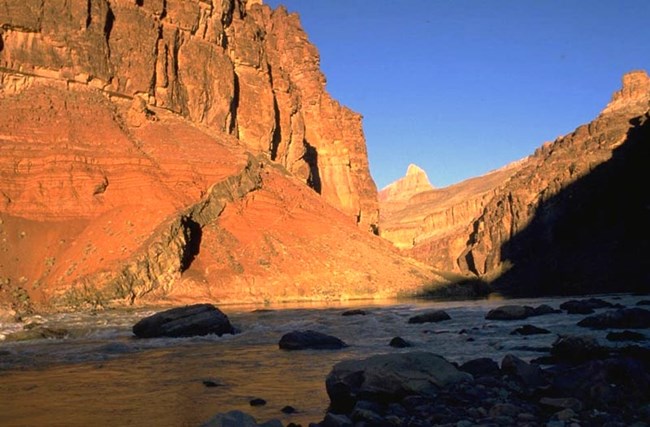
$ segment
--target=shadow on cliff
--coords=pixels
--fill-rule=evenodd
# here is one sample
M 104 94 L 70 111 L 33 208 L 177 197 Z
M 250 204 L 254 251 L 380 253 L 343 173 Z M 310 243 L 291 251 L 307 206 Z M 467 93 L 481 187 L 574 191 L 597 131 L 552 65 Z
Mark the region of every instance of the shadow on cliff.
M 650 117 L 643 116 L 629 121 L 632 125 L 623 144 L 615 149 L 611 159 L 597 166 L 587 175 L 576 181 L 539 206 L 530 224 L 501 247 L 501 260 L 513 266 L 490 283 L 494 289 L 507 296 L 540 295 L 556 294 L 562 295 L 620 291 L 650 291 L 650 192 L 648 188 L 650 181 Z

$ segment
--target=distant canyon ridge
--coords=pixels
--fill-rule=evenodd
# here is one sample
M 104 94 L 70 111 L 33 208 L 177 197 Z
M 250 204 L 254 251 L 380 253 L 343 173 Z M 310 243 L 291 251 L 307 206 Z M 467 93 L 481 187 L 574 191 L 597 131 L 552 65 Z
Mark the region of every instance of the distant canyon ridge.
M 648 76 L 642 71 L 626 75 L 623 88 L 594 122 L 540 148 L 533 156 L 488 175 L 444 189 L 432 189 L 423 171 L 413 166 L 405 180 L 378 194 L 370 174 L 361 116 L 338 103 L 327 93 L 316 47 L 310 43 L 296 15 L 250 0 L 201 1 L 197 0 L 0 0 L 0 305 L 16 312 L 94 308 L 128 304 L 172 305 L 198 301 L 226 303 L 377 298 L 411 295 L 478 278 L 500 288 L 552 291 L 551 282 L 576 291 L 631 287 L 643 276 L 641 256 L 648 245 L 648 198 L 632 188 L 644 181 L 643 159 L 647 159 Z
M 498 289 L 513 295 L 590 293 L 623 290 L 649 291 L 650 274 L 645 266 L 650 243 L 650 200 L 645 183 L 649 182 L 650 142 L 650 80 L 645 71 L 634 71 L 623 76 L 622 87 L 593 122 L 578 127 L 574 132 L 542 145 L 530 156 L 484 175 L 441 189 L 431 188 L 424 171 L 412 164 L 404 177 L 379 192 L 381 235 L 392 242 L 405 253 L 440 270 L 471 274 Z

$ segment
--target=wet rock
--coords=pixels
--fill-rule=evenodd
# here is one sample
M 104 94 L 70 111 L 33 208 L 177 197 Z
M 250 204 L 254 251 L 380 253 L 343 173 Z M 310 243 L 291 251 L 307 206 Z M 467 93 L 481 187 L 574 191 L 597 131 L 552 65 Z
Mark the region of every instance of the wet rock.
M 314 349 L 318 350 L 339 349 L 343 348 L 347 346 L 343 341 L 336 337 L 310 330 L 306 330 L 304 331 L 293 331 L 282 336 L 279 342 L 279 348 L 286 350 L 295 350 Z
M 595 329 L 605 329 L 609 328 L 624 329 L 629 329 L 650 328 L 650 311 L 640 308 L 625 308 L 602 313 L 588 317 L 578 322 L 578 326 L 587 327 Z
M 514 330 L 509 334 L 514 335 L 522 335 L 524 336 L 540 334 L 547 334 L 551 332 L 548 330 L 534 326 L 535 325 L 526 324 Z
M 636 303 L 637 306 L 646 306 L 650 305 L 650 300 L 641 300 Z
M 250 406 L 254 406 L 254 407 L 258 406 L 262 406 L 266 405 L 267 401 L 265 399 L 259 398 L 254 398 L 249 401 Z
M 212 388 L 222 386 L 224 385 L 218 381 L 209 379 L 207 379 L 202 381 L 203 385 L 208 388 Z
M 528 306 L 514 305 L 505 305 L 496 308 L 489 311 L 485 317 L 485 319 L 490 320 L 521 320 L 531 316 L 534 314 L 534 308 Z
M 568 336 L 560 336 L 552 345 L 551 350 L 551 354 L 556 361 L 576 363 L 607 356 L 610 351 L 606 348 L 601 346 L 595 338 L 587 336 L 581 336 L 572 335 Z
M 325 417 L 323 421 L 318 425 L 321 427 L 352 427 L 353 425 L 352 420 L 345 415 L 336 414 L 328 412 Z
M 611 332 L 607 334 L 606 339 L 610 341 L 618 342 L 623 341 L 643 341 L 647 339 L 645 335 L 641 333 L 626 330 L 621 332 Z
M 396 348 L 404 348 L 411 347 L 411 344 L 407 341 L 400 337 L 395 337 L 390 341 L 389 346 Z
M 271 420 L 264 423 L 258 424 L 254 417 L 241 411 L 234 410 L 226 413 L 218 414 L 202 425 L 201 427 L 276 427 L 282 427 L 282 423 L 278 420 Z
M 475 378 L 486 376 L 495 376 L 499 375 L 500 371 L 499 365 L 493 360 L 489 358 L 479 358 L 468 361 L 461 365 L 459 369 L 470 374 Z
M 215 334 L 220 336 L 224 334 L 233 334 L 234 330 L 227 316 L 217 308 L 210 304 L 196 304 L 172 309 L 157 313 L 141 320 L 133 326 L 133 333 L 138 337 L 142 338 L 165 337 L 184 337 L 199 336 L 211 334 Z
M 413 316 L 408 320 L 408 324 L 420 324 L 425 323 L 438 322 L 446 320 L 450 320 L 452 318 L 445 311 L 441 310 L 433 310 Z
M 41 339 L 63 339 L 69 334 L 68 330 L 61 328 L 53 328 L 40 325 L 32 327 L 26 327 L 24 330 L 8 334 L 4 337 L 6 342 L 17 341 L 23 341 Z
M 351 413 L 351 418 L 355 423 L 364 422 L 374 425 L 381 423 L 383 420 L 380 414 L 382 411 L 382 407 L 378 403 L 367 401 L 357 401 Z
M 289 405 L 285 406 L 281 409 L 281 411 L 282 413 L 287 414 L 292 414 L 297 412 L 297 410 L 293 407 Z
M 539 366 L 528 363 L 514 355 L 508 354 L 503 358 L 501 365 L 501 371 L 514 377 L 523 383 L 526 387 L 533 388 L 543 387 L 548 384 L 548 383 L 543 374 L 542 370 Z
M 353 310 L 344 311 L 344 312 L 340 314 L 343 316 L 350 316 L 367 315 L 367 313 L 365 310 L 357 309 L 353 309 Z
M 544 304 L 538 306 L 533 309 L 533 315 L 531 316 L 540 316 L 544 315 L 561 313 L 563 311 L 556 309 L 555 309 L 548 305 Z
M 571 409 L 577 412 L 581 411 L 583 407 L 583 403 L 579 400 L 572 397 L 560 398 L 544 397 L 540 399 L 539 403 L 544 406 L 557 409 Z
M 502 416 L 515 417 L 521 412 L 520 408 L 512 404 L 508 403 L 498 403 L 490 408 L 488 413 L 490 417 L 498 417 Z
M 590 299 L 576 300 L 570 300 L 565 302 L 560 305 L 560 309 L 566 310 L 568 314 L 593 314 L 595 309 L 608 308 L 614 308 L 615 305 L 604 300 L 596 298 L 588 298 Z
M 412 395 L 433 396 L 440 388 L 463 381 L 472 381 L 472 376 L 465 372 L 460 371 L 453 365 L 440 356 L 426 352 L 412 352 L 378 355 L 362 360 L 347 360 L 337 363 L 327 377 L 326 382 L 326 387 L 331 403 L 331 408 L 338 411 L 350 411 L 358 400 L 366 400 L 379 399 L 383 402 L 398 402 L 406 396 Z

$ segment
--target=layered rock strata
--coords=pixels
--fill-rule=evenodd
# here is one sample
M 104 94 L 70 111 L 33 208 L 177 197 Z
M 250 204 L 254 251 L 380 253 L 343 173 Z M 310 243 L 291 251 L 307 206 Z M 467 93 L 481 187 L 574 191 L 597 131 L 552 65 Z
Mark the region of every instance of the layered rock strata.
M 642 255 L 650 246 L 650 232 L 647 226 L 647 206 L 650 201 L 643 192 L 633 191 L 633 187 L 648 180 L 644 165 L 650 158 L 648 150 L 650 99 L 650 78 L 643 70 L 624 75 L 622 89 L 614 94 L 611 102 L 592 123 L 578 127 L 574 132 L 543 145 L 530 157 L 493 173 L 466 181 L 446 189 L 423 192 L 412 197 L 405 203 L 387 203 L 382 199 L 382 234 L 417 258 L 441 269 L 471 274 L 492 282 L 494 286 L 515 293 L 543 293 L 552 292 L 573 293 L 642 288 L 649 278 L 643 267 Z
M 192 122 L 175 113 L 134 100 L 109 96 L 103 91 L 84 86 L 70 88 L 65 82 L 36 80 L 16 94 L 0 96 L 0 244 L 0 304 L 12 302 L 17 313 L 30 309 L 61 309 L 135 303 L 162 304 L 199 301 L 248 302 L 379 297 L 416 291 L 424 282 L 445 282 L 419 263 L 401 257 L 388 243 L 360 228 L 346 214 L 333 207 L 266 154 L 252 152 L 232 136 Z
M 194 122 L 237 137 L 249 149 L 267 154 L 309 185 L 330 203 L 354 219 L 365 229 L 375 229 L 378 219 L 375 184 L 370 177 L 360 115 L 336 103 L 325 90 L 325 79 L 320 71 L 318 53 L 302 29 L 297 15 L 288 13 L 282 8 L 273 11 L 259 1 L 231 0 L 208 2 L 193 0 L 150 0 L 142 1 L 112 0 L 75 0 L 67 2 L 52 0 L 1 0 L 0 5 L 0 84 L 4 93 L 14 93 L 38 80 L 58 80 L 72 87 L 91 87 L 116 97 L 141 98 L 147 104 L 178 113 Z

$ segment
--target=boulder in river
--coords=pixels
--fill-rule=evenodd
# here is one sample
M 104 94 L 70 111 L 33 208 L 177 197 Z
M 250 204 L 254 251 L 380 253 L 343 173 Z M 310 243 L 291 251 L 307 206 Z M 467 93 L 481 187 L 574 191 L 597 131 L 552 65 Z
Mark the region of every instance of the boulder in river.
M 537 327 L 533 325 L 527 324 L 521 326 L 510 333 L 512 335 L 522 335 L 524 336 L 542 334 L 548 334 L 551 332 L 546 329 Z
M 597 298 L 588 298 L 590 299 L 574 300 L 570 300 L 563 303 L 559 306 L 562 310 L 566 310 L 568 314 L 593 314 L 595 309 L 608 308 L 613 308 L 617 307 L 617 306 L 607 301 Z
M 336 337 L 311 330 L 307 330 L 303 331 L 293 331 L 282 336 L 279 342 L 279 348 L 286 350 L 295 350 L 314 349 L 319 350 L 340 349 L 347 346 L 343 341 Z
M 628 308 L 613 310 L 587 317 L 578 322 L 578 326 L 587 327 L 595 329 L 605 329 L 609 328 L 618 329 L 635 329 L 650 328 L 650 311 L 636 307 L 634 308 Z
M 605 347 L 601 346 L 594 337 L 584 336 L 570 335 L 559 337 L 553 344 L 551 350 L 551 354 L 557 362 L 562 362 L 577 363 L 589 360 L 603 358 L 609 354 L 609 350 Z
M 619 332 L 609 332 L 605 338 L 609 341 L 617 342 L 626 341 L 643 341 L 648 338 L 642 333 L 626 330 Z
M 217 308 L 211 304 L 197 304 L 189 306 L 180 307 L 164 311 L 142 319 L 133 326 L 133 333 L 138 337 L 142 338 L 165 337 L 182 337 L 201 336 L 211 334 L 215 334 L 220 336 L 224 334 L 233 334 L 234 330 L 227 316 Z
M 363 316 L 367 315 L 367 312 L 365 310 L 359 309 L 350 309 L 352 310 L 348 310 L 341 313 L 342 316 L 359 316 L 359 315 Z
M 448 313 L 442 310 L 434 310 L 428 311 L 411 317 L 408 321 L 409 324 L 418 324 L 427 323 L 438 322 L 446 320 L 450 320 L 451 318 Z
M 484 376 L 496 376 L 500 373 L 500 369 L 498 364 L 493 359 L 487 358 L 476 358 L 478 359 L 473 359 L 462 364 L 459 369 L 470 374 L 475 378 L 478 378 Z
M 505 305 L 496 308 L 489 311 L 485 317 L 488 320 L 522 320 L 534 315 L 535 310 L 533 307 L 517 305 Z
M 406 353 L 385 354 L 373 356 L 362 360 L 345 360 L 336 364 L 326 378 L 326 387 L 331 403 L 331 409 L 336 410 L 350 411 L 354 407 L 358 400 L 369 400 L 378 399 L 386 403 L 399 401 L 406 396 L 413 395 L 423 395 L 428 396 L 435 395 L 440 388 L 464 381 L 472 381 L 473 377 L 469 374 L 461 371 L 442 357 L 428 352 L 410 352 Z
M 390 342 L 389 341 L 389 346 L 396 348 L 404 348 L 411 347 L 410 343 L 404 339 L 398 336 L 393 338 L 392 338 Z

